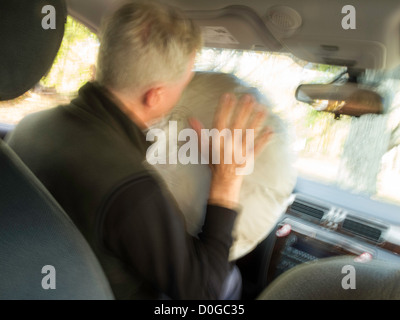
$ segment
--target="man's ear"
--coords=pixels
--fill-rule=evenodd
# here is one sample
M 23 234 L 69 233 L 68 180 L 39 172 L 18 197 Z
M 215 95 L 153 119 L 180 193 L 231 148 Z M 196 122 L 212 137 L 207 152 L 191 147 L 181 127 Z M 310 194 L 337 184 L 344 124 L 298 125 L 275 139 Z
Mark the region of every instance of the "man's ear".
M 159 106 L 162 100 L 163 90 L 163 88 L 161 87 L 153 87 L 146 91 L 143 97 L 143 104 L 147 107 L 152 109 Z

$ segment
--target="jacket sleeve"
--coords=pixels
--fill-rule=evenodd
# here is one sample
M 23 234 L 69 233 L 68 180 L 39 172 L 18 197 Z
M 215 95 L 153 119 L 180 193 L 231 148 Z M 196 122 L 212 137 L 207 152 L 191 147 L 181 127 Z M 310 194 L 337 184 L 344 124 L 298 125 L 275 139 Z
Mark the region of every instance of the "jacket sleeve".
M 164 194 L 162 189 L 155 179 L 150 176 L 145 178 L 134 180 L 119 190 L 108 207 L 103 226 L 103 238 L 105 246 L 117 256 L 133 268 L 148 281 L 162 292 L 174 299 L 218 299 L 223 283 L 231 269 L 228 259 L 230 247 L 232 243 L 232 229 L 237 213 L 233 210 L 208 204 L 204 225 L 198 237 L 192 237 L 187 233 L 184 218 L 173 201 Z

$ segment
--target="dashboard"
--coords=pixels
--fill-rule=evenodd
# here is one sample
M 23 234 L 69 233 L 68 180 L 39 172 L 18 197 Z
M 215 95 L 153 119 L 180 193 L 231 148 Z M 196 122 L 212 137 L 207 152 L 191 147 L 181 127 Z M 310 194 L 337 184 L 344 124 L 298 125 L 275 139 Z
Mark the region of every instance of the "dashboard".
M 342 255 L 354 256 L 355 261 L 365 262 L 374 259 L 389 261 L 400 264 L 400 211 L 398 206 L 379 202 L 332 187 L 299 178 L 291 200 L 290 204 L 269 236 L 261 243 L 247 256 L 237 262 L 242 272 L 244 283 L 244 299 L 252 299 L 280 275 L 286 271 L 300 264 L 319 259 Z
M 356 261 L 368 261 L 374 259 L 396 261 L 400 263 L 400 229 L 383 220 L 366 218 L 364 214 L 333 205 L 302 194 L 295 194 L 291 204 L 276 227 L 273 239 L 273 246 L 270 256 L 267 274 L 267 284 L 284 272 L 301 263 L 339 255 L 353 255 Z

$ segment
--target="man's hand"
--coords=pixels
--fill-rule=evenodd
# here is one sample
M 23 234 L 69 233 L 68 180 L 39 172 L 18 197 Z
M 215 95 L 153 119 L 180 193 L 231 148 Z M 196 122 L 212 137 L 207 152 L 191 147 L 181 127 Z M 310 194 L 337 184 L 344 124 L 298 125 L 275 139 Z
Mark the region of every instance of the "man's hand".
M 210 147 L 210 166 L 212 173 L 212 178 L 209 199 L 209 203 L 223 206 L 229 208 L 235 208 L 238 204 L 243 175 L 237 174 L 238 169 L 242 168 L 258 154 L 271 138 L 272 132 L 268 127 L 261 127 L 266 117 L 265 107 L 259 105 L 251 95 L 245 94 L 238 102 L 234 94 L 224 94 L 220 100 L 218 108 L 214 117 L 213 128 L 217 129 L 221 134 L 218 139 L 211 139 L 207 143 Z M 197 119 L 190 119 L 189 121 L 192 127 L 197 133 L 198 137 L 202 137 L 202 125 Z M 246 136 L 249 132 L 249 128 L 252 132 L 250 144 Z M 212 161 L 216 153 L 219 155 L 219 162 Z M 235 139 L 235 135 L 239 134 L 237 130 L 241 132 L 241 139 Z M 220 140 L 223 136 L 223 142 Z

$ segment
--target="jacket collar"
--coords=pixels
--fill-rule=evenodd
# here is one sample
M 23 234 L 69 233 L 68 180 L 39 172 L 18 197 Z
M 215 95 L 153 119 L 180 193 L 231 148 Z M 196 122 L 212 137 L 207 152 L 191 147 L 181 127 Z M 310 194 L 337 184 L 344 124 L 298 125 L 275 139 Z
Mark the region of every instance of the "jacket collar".
M 126 135 L 132 142 L 144 155 L 151 144 L 146 139 L 145 135 L 142 131 L 119 107 L 116 99 L 108 89 L 95 82 L 87 82 L 79 91 L 78 97 L 71 102 L 71 104 L 77 106 L 81 114 L 83 113 L 90 117 L 95 117 L 122 134 Z

